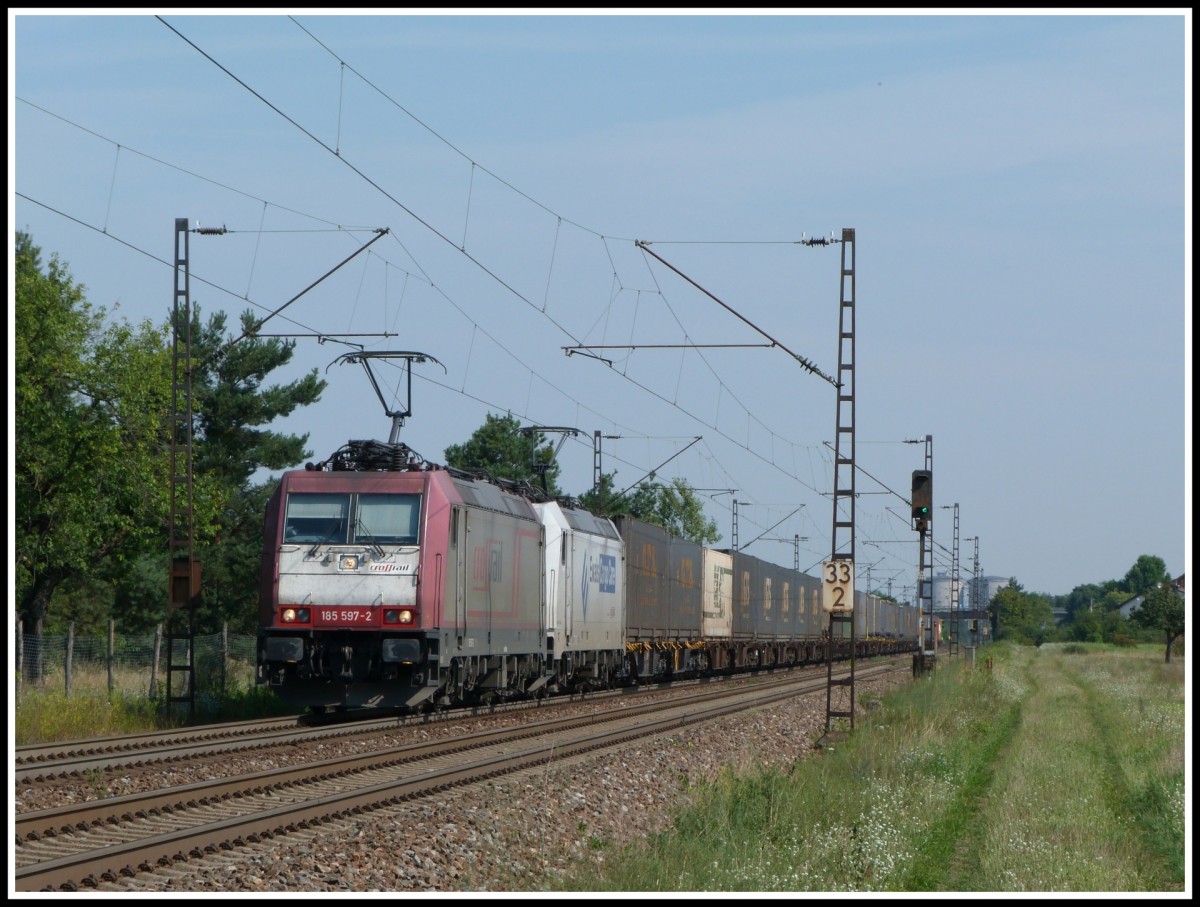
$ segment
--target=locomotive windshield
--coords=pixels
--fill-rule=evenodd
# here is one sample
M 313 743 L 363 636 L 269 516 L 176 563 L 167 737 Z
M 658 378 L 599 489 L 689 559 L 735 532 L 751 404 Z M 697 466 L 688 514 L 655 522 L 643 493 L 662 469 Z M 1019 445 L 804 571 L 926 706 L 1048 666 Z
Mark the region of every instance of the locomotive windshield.
M 284 535 L 285 543 L 309 544 L 313 543 L 411 545 L 417 544 L 420 494 L 363 494 L 295 493 L 288 496 Z
M 357 519 L 351 541 L 374 542 L 381 544 L 414 545 L 418 542 L 418 520 L 420 505 L 420 496 L 415 494 L 363 494 L 357 496 Z

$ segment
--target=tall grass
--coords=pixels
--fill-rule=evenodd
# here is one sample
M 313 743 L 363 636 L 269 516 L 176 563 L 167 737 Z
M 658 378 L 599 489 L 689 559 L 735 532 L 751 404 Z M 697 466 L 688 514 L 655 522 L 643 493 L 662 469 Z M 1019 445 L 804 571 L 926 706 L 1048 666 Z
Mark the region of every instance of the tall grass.
M 17 699 L 14 720 L 15 739 L 17 745 L 66 741 L 94 737 L 100 737 L 151 730 L 158 726 L 160 705 L 146 696 L 118 692 L 110 698 L 107 692 L 92 689 L 74 690 L 69 698 L 63 689 L 29 691 Z
M 145 672 L 137 671 L 115 677 L 113 692 L 108 691 L 107 672 L 101 668 L 90 668 L 75 672 L 69 697 L 64 688 L 47 684 L 24 688 L 15 701 L 14 732 L 16 745 L 56 742 L 158 730 L 190 723 L 197 724 L 250 719 L 264 716 L 294 714 L 296 709 L 280 700 L 270 689 L 255 685 L 249 667 L 244 666 L 227 677 L 224 692 L 203 690 L 196 693 L 194 711 L 189 722 L 186 709 L 176 705 L 169 711 L 164 708 L 162 682 L 156 699 L 139 690 L 145 683 Z
M 790 770 L 723 774 L 679 814 L 671 830 L 606 859 L 601 870 L 585 870 L 563 886 L 576 891 L 854 891 L 1173 891 L 1183 889 L 1183 669 L 1165 664 L 1154 647 L 1114 650 L 1090 648 L 1073 655 L 1056 648 L 992 646 L 994 670 L 973 670 L 959 660 L 943 663 L 933 675 L 885 697 L 884 707 L 863 717 L 846 743 L 791 765 Z

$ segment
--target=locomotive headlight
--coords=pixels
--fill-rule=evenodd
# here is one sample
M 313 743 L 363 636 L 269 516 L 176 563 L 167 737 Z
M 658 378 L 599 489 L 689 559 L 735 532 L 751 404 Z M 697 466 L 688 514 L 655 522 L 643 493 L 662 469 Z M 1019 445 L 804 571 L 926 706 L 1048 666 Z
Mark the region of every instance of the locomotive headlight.
M 399 612 L 399 622 L 402 624 L 411 624 L 414 619 L 414 614 L 412 610 L 404 609 Z
M 339 560 L 339 569 L 352 571 L 357 569 L 359 565 L 359 556 L 347 554 L 341 556 Z
M 307 608 L 284 608 L 280 614 L 280 619 L 281 623 L 308 623 L 310 618 L 310 610 Z
M 409 609 L 402 609 L 398 610 L 390 609 L 384 610 L 384 622 L 388 624 L 399 624 L 404 625 L 413 624 L 415 617 L 413 610 Z
M 288 608 L 283 610 L 281 618 L 282 622 L 287 623 L 295 622 L 297 617 L 296 609 Z

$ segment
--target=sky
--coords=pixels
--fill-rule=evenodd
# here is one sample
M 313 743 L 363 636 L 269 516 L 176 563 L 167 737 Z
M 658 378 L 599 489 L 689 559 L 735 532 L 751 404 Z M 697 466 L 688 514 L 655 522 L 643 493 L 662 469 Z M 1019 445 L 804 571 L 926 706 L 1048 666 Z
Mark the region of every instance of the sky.
M 1141 554 L 1161 556 L 1172 576 L 1186 572 L 1191 548 L 1191 11 L 1128 10 L 1117 14 L 843 14 L 413 11 L 409 13 L 180 11 L 47 14 L 9 10 L 9 224 L 58 257 L 109 319 L 164 324 L 174 303 L 176 219 L 225 234 L 187 233 L 190 301 L 202 314 L 250 312 L 296 342 L 294 361 L 268 378 L 288 382 L 314 369 L 329 383 L 320 401 L 269 426 L 308 437 L 309 460 L 324 460 L 350 439 L 388 440 L 392 411 L 407 410 L 399 440 L 437 464 L 494 414 L 554 429 L 563 490 L 589 491 L 597 458 L 620 490 L 653 476 L 689 482 L 729 548 L 735 520 L 741 550 L 816 573 L 832 552 L 836 387 L 840 357 L 853 363 L 856 585 L 913 598 L 920 550 L 907 505 L 913 469 L 933 468 L 935 575 L 952 572 L 957 528 L 960 573 L 1014 578 L 1028 591 L 1064 595 L 1079 585 L 1121 579 Z M 839 309 L 847 291 L 854 306 L 854 350 L 839 341 Z M 371 371 L 342 357 L 357 350 L 421 354 L 421 359 L 374 358 Z

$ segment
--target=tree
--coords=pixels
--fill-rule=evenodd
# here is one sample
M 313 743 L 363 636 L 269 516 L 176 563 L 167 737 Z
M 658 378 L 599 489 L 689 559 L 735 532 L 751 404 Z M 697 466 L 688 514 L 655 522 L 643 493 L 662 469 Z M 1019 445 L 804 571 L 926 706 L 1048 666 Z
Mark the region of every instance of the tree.
M 29 630 L 41 633 L 50 607 L 58 600 L 92 622 L 118 615 L 129 630 L 148 629 L 164 613 L 167 587 L 166 545 L 172 369 L 170 318 L 162 327 L 105 321 L 105 312 L 93 310 L 57 255 L 43 270 L 40 251 L 27 234 L 15 235 L 16 478 L 17 609 Z M 316 371 L 283 386 L 263 387 L 264 376 L 291 359 L 294 344 L 253 337 L 251 313 L 242 314 L 246 338 L 232 345 L 224 335 L 225 315 L 218 313 L 202 329 L 197 306 L 193 310 L 193 495 L 198 554 L 228 594 L 217 603 L 201 583 L 212 616 L 236 617 L 239 626 L 253 626 L 265 489 L 248 483 L 255 470 L 283 468 L 303 461 L 307 437 L 265 431 L 258 427 L 318 399 L 325 385 Z
M 1108 592 L 1096 603 L 1096 607 L 1101 610 L 1109 612 L 1114 611 L 1118 611 L 1131 597 L 1128 593 L 1119 588 L 1113 588 Z
M 548 495 L 555 497 L 562 495 L 557 483 L 560 467 L 554 458 L 554 449 L 546 440 L 544 434 L 538 431 L 523 432 L 518 420 L 510 414 L 498 416 L 489 413 L 483 425 L 477 429 L 466 443 L 448 446 L 444 452 L 447 465 L 457 468 L 480 470 L 494 478 L 524 482 L 545 490 Z
M 248 310 L 241 314 L 241 340 L 227 334 L 225 313 L 214 313 L 201 328 L 199 306 L 193 306 L 193 353 L 198 365 L 193 377 L 196 436 L 193 472 L 218 483 L 220 508 L 210 532 L 198 544 L 202 570 L 200 602 L 195 615 L 195 626 L 215 631 L 226 621 L 234 631 L 252 632 L 257 623 L 257 598 L 266 502 L 275 480 L 255 485 L 249 480 L 259 469 L 283 469 L 299 464 L 313 453 L 307 449 L 308 434 L 285 434 L 262 427 L 305 406 L 318 402 L 327 384 L 315 368 L 289 383 L 265 385 L 266 377 L 292 360 L 296 342 L 254 337 L 254 314 Z
M 1102 642 L 1104 634 L 1104 629 L 1102 621 L 1105 612 L 1097 609 L 1084 609 L 1076 613 L 1067 630 L 1067 637 L 1073 640 L 1084 642 Z
M 1138 595 L 1162 583 L 1169 583 L 1171 579 L 1163 559 L 1157 556 L 1149 555 L 1141 555 L 1126 574 L 1122 584 L 1125 591 L 1130 595 Z
M 283 434 L 258 427 L 291 414 L 296 408 L 317 402 L 327 385 L 315 368 L 302 377 L 287 384 L 263 387 L 265 376 L 292 361 L 296 341 L 266 340 L 253 336 L 256 320 L 249 310 L 240 315 L 244 336 L 236 342 L 225 333 L 226 314 L 217 311 L 201 328 L 199 305 L 192 305 L 192 356 L 198 364 L 193 375 L 193 409 L 196 417 L 195 430 L 194 472 L 218 479 L 226 489 L 242 489 L 258 469 L 281 469 L 298 464 L 313 454 L 305 448 L 309 435 Z
M 1060 597 L 1059 604 L 1067 613 L 1069 620 L 1073 620 L 1077 614 L 1084 613 L 1099 605 L 1104 596 L 1120 584 L 1115 580 L 1110 580 L 1103 583 L 1086 584 L 1078 586 L 1065 596 Z
M 254 337 L 255 317 L 248 310 L 241 315 L 242 337 L 236 341 L 226 329 L 226 314 L 218 311 L 202 323 L 201 306 L 191 305 L 192 407 L 194 415 L 193 478 L 209 487 L 211 505 L 206 519 L 197 519 L 196 554 L 201 566 L 200 601 L 193 617 L 196 632 L 215 632 L 224 622 L 237 632 L 252 632 L 257 622 L 257 595 L 266 500 L 274 481 L 254 485 L 250 478 L 260 469 L 281 469 L 296 465 L 313 454 L 306 447 L 308 435 L 281 434 L 261 427 L 319 400 L 326 384 L 315 368 L 294 382 L 265 386 L 267 376 L 292 360 L 296 342 Z M 168 565 L 163 542 L 128 563 L 116 580 L 116 608 L 129 632 L 148 631 L 164 617 Z
M 518 420 L 510 414 L 503 416 L 488 414 L 485 422 L 465 444 L 447 446 L 444 453 L 448 465 L 462 469 L 479 469 L 494 477 L 515 480 L 541 487 L 541 476 L 544 470 L 548 494 L 555 497 L 563 496 L 557 483 L 560 468 L 554 457 L 554 451 L 541 432 L 521 430 Z M 627 514 L 662 527 L 672 534 L 704 544 L 715 542 L 720 536 L 713 521 L 704 518 L 701 504 L 686 481 L 677 478 L 668 485 L 654 482 L 653 474 L 633 491 L 618 495 L 614 493 L 614 473 L 601 475 L 601 495 L 593 489 L 578 495 L 580 503 L 591 512 L 602 515 Z
M 204 552 L 202 584 L 196 624 L 216 630 L 226 623 L 232 632 L 252 634 L 256 631 L 258 616 L 259 576 L 262 565 L 264 520 L 267 500 L 278 481 L 273 479 L 267 483 L 241 488 L 222 516 L 222 533 L 219 542 L 208 547 Z
M 104 313 L 93 310 L 57 254 L 43 271 L 39 250 L 27 234 L 17 233 L 15 247 L 15 477 L 16 595 L 19 614 L 31 632 L 40 633 L 54 592 L 68 582 L 95 574 L 103 562 L 127 558 L 161 531 L 167 493 L 166 434 L 169 353 L 163 331 L 148 324 L 105 323 Z
M 602 516 L 608 516 L 630 512 L 628 498 L 624 495 L 618 496 L 615 491 L 615 473 L 601 473 L 599 489 L 590 489 L 580 494 L 579 499 L 582 506 L 591 513 Z
M 630 508 L 632 514 L 641 520 L 659 525 L 673 535 L 702 544 L 713 544 L 720 538 L 715 521 L 705 518 L 701 503 L 687 482 L 677 477 L 667 484 L 650 481 L 639 485 L 632 497 Z
M 672 535 L 702 544 L 712 544 L 721 538 L 714 521 L 704 518 L 702 506 L 689 484 L 681 478 L 674 478 L 670 484 L 655 482 L 653 472 L 648 481 L 641 483 L 631 492 L 620 495 L 613 494 L 613 474 L 603 474 L 600 479 L 604 493 L 601 497 L 592 490 L 580 495 L 581 504 L 592 512 L 607 515 L 627 514 L 645 522 L 660 526 Z
M 1131 613 L 1131 619 L 1142 626 L 1160 631 L 1166 636 L 1166 662 L 1170 662 L 1171 650 L 1174 640 L 1183 634 L 1185 625 L 1184 600 L 1171 583 L 1167 582 L 1157 586 L 1147 592 L 1142 604 Z
M 1050 597 L 1039 593 L 1027 593 L 1013 577 L 1009 585 L 999 590 L 993 598 L 988 607 L 993 617 L 993 623 L 997 626 L 996 639 L 1012 639 L 1021 643 L 1032 643 L 1049 628 L 1054 626 Z

